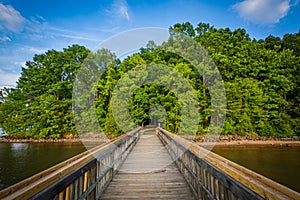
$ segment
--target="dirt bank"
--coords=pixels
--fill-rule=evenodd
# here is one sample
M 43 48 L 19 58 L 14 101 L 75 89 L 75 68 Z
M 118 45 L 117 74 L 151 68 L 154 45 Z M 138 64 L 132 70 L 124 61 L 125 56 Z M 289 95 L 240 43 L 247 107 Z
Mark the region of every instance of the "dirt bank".
M 287 147 L 300 146 L 300 141 L 276 141 L 272 140 L 264 141 L 258 141 L 240 140 L 242 141 L 238 141 L 222 142 L 224 141 L 214 143 L 210 142 L 197 142 L 195 143 L 201 146 L 213 146 L 211 145 L 218 146 L 263 146 L 278 146 Z
M 89 138 L 68 138 L 50 139 L 35 139 L 31 138 L 27 139 L 20 139 L 5 137 L 0 137 L 0 143 L 75 143 L 81 144 L 79 143 L 88 143 L 86 142 L 95 143 L 105 143 L 109 141 L 107 139 Z
M 213 145 L 220 146 L 300 146 L 300 137 L 294 136 L 295 137 L 281 138 L 273 137 L 253 136 L 236 136 L 228 135 L 230 136 L 225 136 L 221 136 L 216 138 L 212 138 L 201 136 L 197 136 L 192 139 L 195 143 L 200 145 L 203 146 L 209 146 Z
M 4 137 L 0 137 L 0 143 L 63 143 L 67 142 L 76 143 L 81 143 L 81 142 L 80 138 L 68 138 L 50 139 L 43 139 L 25 138 L 18 138 Z

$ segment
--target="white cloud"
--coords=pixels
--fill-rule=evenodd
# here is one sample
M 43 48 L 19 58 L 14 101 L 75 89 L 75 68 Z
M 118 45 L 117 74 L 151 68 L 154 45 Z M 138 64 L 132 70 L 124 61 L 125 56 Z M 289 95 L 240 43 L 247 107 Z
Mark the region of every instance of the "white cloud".
M 127 20 L 131 20 L 130 19 L 128 12 L 128 7 L 126 1 L 124 1 L 120 2 L 120 3 L 117 8 L 119 9 L 117 10 L 119 15 Z
M 26 61 L 20 61 L 22 62 L 16 61 L 18 62 L 14 62 L 15 65 L 20 66 L 24 68 L 26 67 Z
M 2 42 L 11 41 L 11 40 L 8 36 L 4 35 L 5 36 L 0 36 L 0 42 Z
M 113 17 L 124 19 L 127 19 L 125 20 L 130 21 L 129 8 L 129 7 L 126 1 L 124 0 L 118 0 L 114 1 L 110 9 L 108 10 L 107 11 L 109 15 L 113 15 Z
M 33 55 L 31 54 L 41 54 L 46 52 L 48 50 L 44 48 L 40 48 L 31 46 L 24 46 L 18 49 L 18 53 L 25 54 L 23 55 L 27 54 L 31 56 Z M 19 64 L 21 63 L 17 61 L 15 62 L 14 63 L 14 64 L 19 63 Z
M 36 41 L 46 39 L 53 39 L 61 37 L 62 38 L 70 39 L 74 41 L 75 39 L 75 44 L 78 40 L 83 41 L 88 41 L 97 42 L 101 41 L 98 37 L 98 35 L 94 36 L 91 36 L 91 34 L 87 32 L 80 32 L 52 26 L 50 25 L 46 22 L 44 22 L 44 23 L 40 25 L 36 23 L 32 23 L 32 26 L 31 31 L 25 36 L 31 40 L 35 40 Z M 30 20 L 33 21 L 33 19 Z
M 41 15 L 37 15 L 31 16 L 27 19 L 22 16 L 19 11 L 15 10 L 11 5 L 5 5 L 0 2 L 0 34 L 0 42 L 6 42 L 14 40 L 14 36 L 22 31 L 22 35 L 20 36 L 31 41 L 40 41 L 46 39 L 53 39 L 59 37 L 67 39 L 72 40 L 73 43 L 78 43 L 78 40 L 83 41 L 93 42 L 97 42 L 101 41 L 97 36 L 93 36 L 88 32 L 81 32 L 59 28 L 49 25 L 45 18 Z M 120 4 L 114 4 L 114 9 L 117 9 L 117 13 L 118 13 L 128 19 L 130 18 L 127 12 L 126 2 L 121 0 Z M 39 53 L 43 53 L 40 51 L 36 51 L 31 49 L 30 52 Z
M 8 5 L 5 5 L 0 2 L 0 30 L 3 31 L 10 31 L 16 33 L 17 33 L 23 30 L 23 24 L 25 20 L 25 18 L 21 15 L 19 11 L 15 10 L 12 6 Z
M 10 73 L 8 73 L 0 69 L 0 86 L 15 86 L 16 84 L 16 82 L 20 76 L 20 74 Z
M 47 49 L 41 48 L 32 47 L 28 47 L 27 51 L 31 52 L 35 54 L 39 54 L 44 53 L 48 50 Z M 25 48 L 24 50 L 26 50 Z
M 268 24 L 274 24 L 279 22 L 279 20 L 286 16 L 288 12 L 292 5 L 290 1 L 291 0 L 244 0 L 244 1 L 237 3 L 231 7 L 235 10 L 236 10 L 243 19 L 248 20 L 254 23 L 259 24 L 267 25 Z M 294 4 L 294 5 L 298 3 L 297 0 Z
M 46 23 L 46 20 L 43 16 L 39 15 L 35 15 L 37 16 L 32 16 L 30 17 L 30 21 L 36 24 L 41 24 Z
M 54 36 L 62 37 L 70 39 L 80 40 L 89 41 L 99 42 L 99 39 L 95 38 L 93 38 L 77 35 L 69 34 L 57 33 L 53 33 Z

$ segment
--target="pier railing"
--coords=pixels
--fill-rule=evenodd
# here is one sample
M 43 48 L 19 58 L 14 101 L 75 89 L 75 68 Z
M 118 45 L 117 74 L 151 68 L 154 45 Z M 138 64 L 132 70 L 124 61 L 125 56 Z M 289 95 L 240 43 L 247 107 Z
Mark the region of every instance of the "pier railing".
M 119 137 L 111 143 L 101 145 L 94 148 L 57 165 L 20 182 L 12 186 L 0 191 L 0 199 L 5 199 L 9 200 L 14 199 L 57 199 L 61 200 L 68 199 L 98 199 L 113 177 L 117 172 L 120 166 L 126 158 L 131 149 L 133 148 L 139 138 L 140 128 Z
M 300 199 L 300 194 L 263 176 L 215 154 L 198 145 L 192 143 L 163 129 L 158 128 L 157 133 L 159 137 L 165 145 L 171 156 L 175 161 L 179 169 L 191 187 L 197 199 L 227 199 L 231 200 L 240 199 L 247 199 L 251 200 L 256 199 Z

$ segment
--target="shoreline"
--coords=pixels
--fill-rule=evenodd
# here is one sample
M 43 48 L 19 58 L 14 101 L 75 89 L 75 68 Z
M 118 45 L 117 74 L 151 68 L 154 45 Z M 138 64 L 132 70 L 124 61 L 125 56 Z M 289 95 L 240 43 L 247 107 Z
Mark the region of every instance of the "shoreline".
M 267 147 L 285 147 L 300 146 L 300 137 L 296 136 L 284 138 L 265 136 L 245 136 L 225 135 L 221 135 L 217 140 L 215 143 L 213 137 L 211 141 L 210 138 L 201 137 L 197 137 L 192 140 L 196 143 L 195 144 L 205 147 L 206 146 L 219 146 L 224 147 L 229 146 L 227 147 L 234 146 L 246 146 Z
M 249 136 L 225 136 L 223 135 L 218 138 L 216 142 L 214 142 L 214 138 L 205 138 L 204 136 L 188 137 L 183 137 L 186 139 L 196 144 L 204 147 L 215 146 L 229 146 L 227 147 L 234 146 L 260 146 L 262 147 L 267 146 L 290 147 L 296 146 L 300 146 L 300 137 L 281 138 L 271 137 L 265 137 L 257 136 L 253 137 Z M 106 143 L 110 140 L 102 137 L 87 137 L 79 138 L 81 137 L 63 138 L 58 138 L 54 139 L 50 138 L 46 139 L 24 138 L 0 137 L 0 143 L 72 143 L 76 144 L 85 143 L 97 143 L 102 142 L 100 143 L 106 142 Z
M 0 138 L 0 143 L 70 143 L 75 144 L 86 143 L 101 143 L 106 142 L 108 141 L 104 139 L 86 138 L 67 138 L 49 139 L 35 139 L 31 138 L 27 139 L 6 138 L 2 138 L 4 137 Z
M 240 141 L 229 141 L 231 142 L 220 141 L 215 143 L 211 142 L 204 142 L 206 143 L 200 142 L 196 142 L 194 143 L 202 147 L 209 147 L 213 146 L 220 147 L 300 147 L 300 141 L 281 141 L 275 140 L 257 141 L 242 140 Z

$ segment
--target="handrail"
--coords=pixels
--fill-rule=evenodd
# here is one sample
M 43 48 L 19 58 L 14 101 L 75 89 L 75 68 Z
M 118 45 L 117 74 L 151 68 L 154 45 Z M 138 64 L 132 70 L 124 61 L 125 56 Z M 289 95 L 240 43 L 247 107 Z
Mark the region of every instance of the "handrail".
M 24 180 L 0 191 L 0 199 L 5 199 L 9 200 L 14 199 L 52 199 L 58 197 L 58 199 L 69 199 L 72 195 L 75 199 L 79 198 L 90 197 L 99 197 L 102 192 L 116 173 L 119 167 L 125 159 L 130 151 L 136 143 L 139 137 L 140 132 L 140 128 L 138 128 L 117 138 L 113 141 L 107 144 L 100 145 L 90 150 L 80 154 L 46 170 Z
M 204 197 L 210 199 L 234 199 L 238 198 L 247 199 L 300 199 L 300 194 L 280 184 L 237 164 L 222 157 L 204 148 L 190 142 L 178 136 L 158 127 L 158 135 L 165 145 L 181 171 L 190 185 L 197 199 L 203 199 Z

